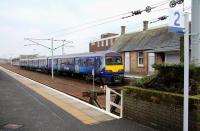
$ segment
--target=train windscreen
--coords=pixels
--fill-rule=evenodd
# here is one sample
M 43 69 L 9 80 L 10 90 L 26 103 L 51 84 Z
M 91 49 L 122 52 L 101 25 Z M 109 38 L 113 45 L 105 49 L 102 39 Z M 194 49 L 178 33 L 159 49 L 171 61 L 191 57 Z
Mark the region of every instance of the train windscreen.
M 104 61 L 106 61 L 106 65 L 122 65 L 122 60 L 121 56 L 106 56 L 106 60 Z

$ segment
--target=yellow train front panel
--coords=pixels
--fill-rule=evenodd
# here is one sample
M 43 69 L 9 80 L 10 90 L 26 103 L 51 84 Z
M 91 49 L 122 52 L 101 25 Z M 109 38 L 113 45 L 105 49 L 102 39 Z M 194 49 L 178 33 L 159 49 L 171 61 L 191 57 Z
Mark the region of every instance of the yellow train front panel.
M 106 65 L 105 68 L 108 72 L 109 69 L 109 71 L 116 72 L 123 71 L 124 69 L 124 65 Z

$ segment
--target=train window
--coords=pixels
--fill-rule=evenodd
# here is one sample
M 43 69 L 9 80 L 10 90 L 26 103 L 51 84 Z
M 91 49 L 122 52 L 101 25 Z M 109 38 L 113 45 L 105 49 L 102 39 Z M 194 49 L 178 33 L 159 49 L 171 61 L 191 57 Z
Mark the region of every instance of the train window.
M 58 63 L 60 66 L 61 62 L 61 59 L 58 59 Z
M 69 59 L 66 59 L 66 64 L 69 65 L 70 63 Z
M 120 56 L 116 56 L 115 59 L 115 64 L 117 65 L 121 65 L 122 63 L 122 58 Z
M 121 65 L 122 63 L 122 58 L 119 56 L 107 56 L 106 59 L 106 65 Z
M 97 61 L 97 70 L 99 70 L 101 66 L 102 62 L 101 58 L 98 58 Z
M 74 64 L 74 62 L 73 58 L 70 58 L 69 60 L 69 64 L 72 65 Z
M 86 58 L 83 58 L 82 61 L 82 66 L 86 66 Z
M 62 64 L 69 65 L 71 65 L 71 59 L 67 58 L 63 59 L 62 60 Z
M 64 59 L 61 59 L 61 64 L 64 64 Z
M 75 59 L 75 63 L 76 65 L 80 65 L 80 60 L 79 59 Z
M 113 57 L 106 57 L 106 65 L 113 65 Z
M 94 64 L 94 58 L 89 58 L 89 62 L 88 60 L 89 65 L 93 66 Z

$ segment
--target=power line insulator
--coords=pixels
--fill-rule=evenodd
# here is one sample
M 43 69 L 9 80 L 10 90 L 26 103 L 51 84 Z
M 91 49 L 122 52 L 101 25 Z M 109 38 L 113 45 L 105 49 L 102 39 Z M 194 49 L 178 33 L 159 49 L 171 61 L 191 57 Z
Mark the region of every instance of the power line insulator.
M 145 8 L 145 10 L 147 13 L 151 12 L 152 7 L 148 6 Z
M 157 19 L 159 20 L 163 20 L 167 19 L 168 16 L 162 16 Z
M 183 0 L 177 0 L 177 2 L 176 0 L 177 4 L 181 4 L 185 1 Z
M 142 13 L 142 11 L 141 10 L 137 10 L 133 12 L 132 11 L 132 15 L 138 15 Z
M 169 5 L 171 8 L 175 7 L 177 2 L 175 0 L 171 0 L 173 1 L 170 1 Z

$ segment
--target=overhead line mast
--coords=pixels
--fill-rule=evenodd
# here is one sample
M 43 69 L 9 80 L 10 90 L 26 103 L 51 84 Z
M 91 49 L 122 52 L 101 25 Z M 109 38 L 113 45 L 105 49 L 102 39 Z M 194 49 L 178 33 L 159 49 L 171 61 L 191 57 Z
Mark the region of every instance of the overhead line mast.
M 59 48 L 65 46 L 63 45 L 70 43 L 74 43 L 71 41 L 61 40 L 57 40 L 53 38 L 45 39 L 40 39 L 28 38 L 24 38 L 24 40 L 27 40 L 32 42 L 35 44 L 29 44 L 24 46 L 34 45 L 38 45 L 46 48 L 50 50 L 51 52 L 51 69 L 52 79 L 54 79 L 54 51 Z M 51 47 L 49 47 L 39 43 L 38 41 L 37 43 L 38 40 L 43 41 L 51 41 Z M 54 47 L 54 41 L 65 42 L 68 42 L 64 44 L 64 43 L 62 45 L 55 48 Z

